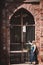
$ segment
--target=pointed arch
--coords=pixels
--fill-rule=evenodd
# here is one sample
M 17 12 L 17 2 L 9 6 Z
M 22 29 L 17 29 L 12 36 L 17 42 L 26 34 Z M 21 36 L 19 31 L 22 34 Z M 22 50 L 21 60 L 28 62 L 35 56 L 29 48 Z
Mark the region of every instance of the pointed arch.
M 33 15 L 27 10 L 25 8 L 22 7 L 22 8 L 19 9 L 17 11 L 15 11 L 15 13 L 11 16 L 11 19 L 9 20 L 14 19 L 15 17 L 20 16 L 22 12 L 22 14 L 28 14 L 28 19 L 30 19 L 32 21 L 31 23 L 35 24 L 34 18 Z M 25 15 L 24 15 L 25 16 Z M 31 18 L 31 19 L 30 18 Z M 31 19 L 32 19 L 32 20 Z
M 21 49 L 25 49 L 26 43 L 28 43 L 28 41 L 32 42 L 33 40 L 35 40 L 35 26 L 33 26 L 35 23 L 33 15 L 27 10 L 25 8 L 20 8 L 20 9 L 18 9 L 17 11 L 15 11 L 15 13 L 12 16 L 10 20 L 10 23 L 11 25 L 10 25 L 10 45 L 11 47 L 10 48 L 11 52 L 13 48 L 13 50 L 21 50 Z M 23 60 L 24 58 L 23 57 L 21 58 L 21 62 L 25 62 L 26 60 Z M 18 61 L 15 62 L 14 60 L 14 63 L 17 63 Z M 20 63 L 20 58 L 18 58 Z M 27 58 L 25 57 L 25 59 Z M 16 59 L 16 58 L 13 58 Z M 11 63 L 12 63 L 12 60 Z M 18 44 L 18 46 L 17 45 Z M 17 43 L 17 44 L 16 43 Z M 18 43 L 19 43 L 19 44 Z
M 27 10 L 25 8 L 21 8 L 16 11 L 15 13 L 13 14 L 13 16 L 11 17 L 11 19 L 10 19 L 10 23 L 12 26 L 14 25 L 14 26 L 16 25 L 16 26 L 18 26 L 18 27 L 20 26 L 23 27 L 24 25 L 27 27 L 27 32 L 28 32 L 27 34 L 28 34 L 27 36 L 27 41 L 30 40 L 32 42 L 32 40 L 35 40 L 35 27 L 32 26 L 35 24 L 34 18 L 33 15 Z M 31 36 L 31 34 L 33 33 L 33 35 Z M 32 27 L 34 28 L 32 29 Z M 29 37 L 28 36 L 29 35 Z M 34 35 L 34 37 L 33 36 Z M 31 30 L 30 29 L 31 29 Z M 28 30 L 29 30 L 29 31 Z M 33 32 L 32 31 L 33 31 Z M 30 33 L 29 32 L 30 32 Z M 32 33 L 31 32 L 32 32 Z M 29 33 L 29 34 L 28 33 Z
M 20 10 L 23 9 L 27 11 L 34 17 L 34 15 L 32 11 L 30 10 L 34 7 L 30 7 L 33 5 L 30 4 L 25 6 L 30 6 L 28 8 L 24 6 L 26 5 L 24 4 L 14 10 L 12 14 L 10 15 L 9 16 L 9 21 L 14 14 L 15 13 Z

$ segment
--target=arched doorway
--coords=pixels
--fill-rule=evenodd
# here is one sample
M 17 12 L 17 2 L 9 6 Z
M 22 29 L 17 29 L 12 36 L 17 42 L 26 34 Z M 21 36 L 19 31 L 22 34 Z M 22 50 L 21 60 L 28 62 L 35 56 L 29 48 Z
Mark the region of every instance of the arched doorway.
M 19 10 L 15 12 L 10 21 L 10 52 L 11 50 L 10 56 L 10 60 L 11 62 L 9 63 L 17 63 L 26 62 L 27 61 L 26 58 L 26 53 L 28 52 L 22 52 L 23 49 L 26 49 L 26 42 L 27 44 L 29 40 L 31 43 L 34 39 L 35 41 L 35 24 L 33 15 L 25 9 L 23 8 L 19 9 Z

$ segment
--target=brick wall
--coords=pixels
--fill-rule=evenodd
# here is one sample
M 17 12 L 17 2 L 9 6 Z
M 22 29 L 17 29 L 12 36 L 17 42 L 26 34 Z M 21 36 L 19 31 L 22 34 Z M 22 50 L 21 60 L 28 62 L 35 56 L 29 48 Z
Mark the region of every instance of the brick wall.
M 43 0 L 41 0 L 40 3 L 40 61 L 43 62 Z
M 41 57 L 43 52 L 43 0 L 39 2 L 41 3 L 36 5 L 34 4 L 35 5 L 30 4 L 26 3 L 28 4 L 24 3 L 21 4 L 20 2 L 17 6 L 16 3 L 12 3 L 8 4 L 8 2 L 6 5 L 4 10 L 3 8 L 3 27 L 2 25 L 3 33 L 3 40 L 7 48 L 7 49 L 9 53 L 10 47 L 10 31 L 9 26 L 10 20 L 13 15 L 15 12 L 16 11 L 21 8 L 25 8 L 27 10 L 33 15 L 35 22 L 35 41 L 38 43 L 36 43 L 38 47 L 39 51 L 39 61 L 41 61 Z

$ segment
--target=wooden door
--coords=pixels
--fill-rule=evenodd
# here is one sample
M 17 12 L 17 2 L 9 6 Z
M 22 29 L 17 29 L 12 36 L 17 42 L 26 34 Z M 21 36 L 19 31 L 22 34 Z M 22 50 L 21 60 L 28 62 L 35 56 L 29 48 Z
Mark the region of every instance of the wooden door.
M 35 28 L 34 23 L 35 25 L 34 20 L 34 19 L 32 15 L 33 14 L 31 14 L 26 10 L 22 8 L 16 12 L 15 13 L 12 17 L 10 23 L 10 51 L 17 51 L 19 52 L 17 53 L 13 53 L 11 52 L 10 55 L 10 63 L 17 63 L 26 62 L 26 58 L 25 55 L 27 54 L 25 53 L 19 53 L 20 49 L 22 51 L 24 48 L 25 50 L 26 43 L 29 41 L 33 42 L 31 41 L 35 40 Z M 25 59 L 24 58 L 25 56 Z

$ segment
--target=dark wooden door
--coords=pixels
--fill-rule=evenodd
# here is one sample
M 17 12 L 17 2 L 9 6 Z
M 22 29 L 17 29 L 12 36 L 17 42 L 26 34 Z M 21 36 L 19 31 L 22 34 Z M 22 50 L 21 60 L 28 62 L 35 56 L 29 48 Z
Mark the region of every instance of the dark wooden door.
M 34 19 L 32 15 L 28 12 L 26 11 L 28 10 L 26 10 L 22 8 L 23 9 L 21 9 L 16 12 L 15 13 L 12 17 L 10 23 L 10 51 L 19 51 L 25 49 L 26 43 L 29 41 L 33 42 L 31 41 L 35 40 L 35 28 L 34 23 L 35 25 L 34 20 Z M 17 53 L 19 54 L 13 53 L 11 53 L 10 56 L 10 60 L 11 62 L 9 63 L 19 63 L 27 61 L 26 60 L 26 58 L 24 61 L 25 54 Z M 24 56 L 24 57 L 23 58 L 23 56 Z

